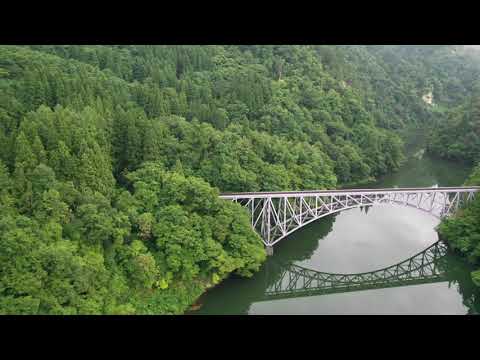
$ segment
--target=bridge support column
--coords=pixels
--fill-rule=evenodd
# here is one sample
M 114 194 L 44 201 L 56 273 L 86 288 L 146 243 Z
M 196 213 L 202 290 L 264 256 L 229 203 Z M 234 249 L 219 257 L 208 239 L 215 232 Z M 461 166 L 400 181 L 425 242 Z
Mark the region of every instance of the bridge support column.
M 267 256 L 272 256 L 273 254 L 273 246 L 266 246 L 266 252 Z

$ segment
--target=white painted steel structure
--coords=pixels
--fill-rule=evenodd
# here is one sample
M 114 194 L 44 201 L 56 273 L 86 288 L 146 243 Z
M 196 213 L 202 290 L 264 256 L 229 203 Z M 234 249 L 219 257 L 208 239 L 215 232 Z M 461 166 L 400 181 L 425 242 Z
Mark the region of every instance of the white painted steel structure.
M 295 231 L 320 218 L 348 209 L 379 204 L 389 204 L 409 206 L 427 212 L 438 218 L 448 217 L 467 202 L 474 198 L 476 192 L 480 191 L 480 187 L 433 187 L 431 188 L 407 188 L 373 189 L 331 190 L 306 191 L 274 192 L 224 193 L 219 196 L 223 199 L 234 201 L 241 204 L 249 211 L 252 227 L 260 234 L 269 254 L 272 254 L 272 246 Z

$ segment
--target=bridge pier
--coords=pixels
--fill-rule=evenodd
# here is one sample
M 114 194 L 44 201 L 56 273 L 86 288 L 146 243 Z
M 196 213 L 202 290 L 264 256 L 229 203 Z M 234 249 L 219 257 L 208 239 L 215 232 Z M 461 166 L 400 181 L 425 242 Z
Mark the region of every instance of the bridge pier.
M 267 256 L 272 256 L 273 254 L 273 246 L 266 246 L 266 252 Z

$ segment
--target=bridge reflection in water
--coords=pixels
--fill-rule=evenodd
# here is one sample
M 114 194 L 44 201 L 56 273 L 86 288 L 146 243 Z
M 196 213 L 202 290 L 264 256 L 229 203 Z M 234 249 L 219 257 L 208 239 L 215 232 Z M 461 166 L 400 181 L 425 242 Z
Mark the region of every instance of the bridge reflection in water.
M 299 230 L 290 241 L 280 242 L 274 256 L 269 257 L 260 270 L 250 278 L 245 278 L 232 274 L 229 278 L 206 293 L 196 303 L 201 307 L 189 314 L 212 314 L 216 315 L 239 314 L 272 314 L 313 313 L 324 314 L 358 309 L 357 313 L 375 313 L 378 305 L 378 313 L 405 313 L 410 310 L 417 313 L 442 313 L 450 311 L 444 301 L 450 302 L 453 297 L 462 302 L 467 314 L 478 314 L 480 309 L 480 291 L 472 282 L 470 272 L 474 270 L 466 261 L 449 250 L 443 242 L 435 243 L 426 248 L 417 248 L 418 252 L 405 253 L 405 246 L 398 247 L 407 259 L 394 265 L 366 273 L 348 274 L 335 274 L 307 269 L 307 261 L 318 261 L 314 255 L 319 249 L 320 241 L 333 231 L 335 222 L 339 221 L 337 214 L 333 214 Z M 406 298 L 410 302 L 419 304 L 419 311 L 404 307 Z M 353 298 L 356 291 L 363 305 L 355 307 Z M 366 207 L 362 209 L 365 214 L 370 209 L 373 213 L 368 212 L 369 217 L 375 216 L 375 208 Z M 409 239 L 409 244 L 419 246 L 426 242 Z M 367 247 L 362 253 L 367 259 L 370 254 Z M 350 260 L 357 264 L 362 264 L 355 257 Z M 340 221 L 337 226 L 345 226 L 348 222 Z M 455 313 L 462 313 L 463 310 L 455 309 Z M 396 245 L 396 240 L 392 238 L 392 246 Z M 370 305 L 375 308 L 366 310 Z M 331 270 L 324 266 L 322 270 Z M 437 301 L 430 306 L 430 301 Z M 388 253 L 393 255 L 394 250 Z
M 438 241 L 426 249 L 410 258 L 399 263 L 385 268 L 370 272 L 351 274 L 339 274 L 316 271 L 293 264 L 287 266 L 273 263 L 269 266 L 279 267 L 272 272 L 280 275 L 277 280 L 267 278 L 267 282 L 275 281 L 267 286 L 263 301 L 299 297 L 348 292 L 373 289 L 413 285 L 448 281 L 448 279 L 441 264 L 442 259 L 447 255 L 448 248 L 443 242 Z

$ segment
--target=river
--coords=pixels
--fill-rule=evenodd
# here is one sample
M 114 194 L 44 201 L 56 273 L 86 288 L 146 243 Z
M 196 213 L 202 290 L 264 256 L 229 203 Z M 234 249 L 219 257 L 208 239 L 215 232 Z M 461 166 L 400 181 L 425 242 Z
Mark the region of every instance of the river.
M 298 269 L 306 269 L 310 273 L 354 274 L 374 271 L 402 262 L 423 251 L 439 240 L 435 228 L 440 220 L 416 209 L 390 205 L 379 205 L 364 209 L 351 209 L 317 221 L 284 239 L 274 247 L 274 255 L 265 262 L 260 271 L 248 279 L 232 276 L 204 294 L 197 302 L 197 309 L 189 314 L 473 314 L 480 310 L 480 292 L 471 281 L 470 275 L 471 267 L 457 255 L 448 252 L 434 260 L 436 270 L 440 275 L 429 278 L 427 269 L 419 276 L 419 281 L 407 284 L 389 279 L 386 284 L 373 289 L 363 286 L 340 289 L 334 283 L 328 291 L 309 290 L 308 285 L 300 291 L 278 295 Z M 470 170 L 467 166 L 431 157 L 423 149 L 424 140 L 422 134 L 410 137 L 407 146 L 407 160 L 398 172 L 386 176 L 367 187 L 404 187 L 457 186 L 464 182 Z

